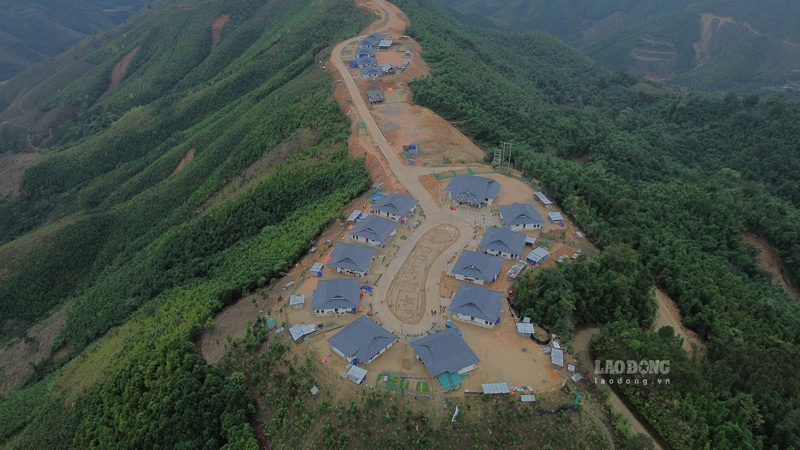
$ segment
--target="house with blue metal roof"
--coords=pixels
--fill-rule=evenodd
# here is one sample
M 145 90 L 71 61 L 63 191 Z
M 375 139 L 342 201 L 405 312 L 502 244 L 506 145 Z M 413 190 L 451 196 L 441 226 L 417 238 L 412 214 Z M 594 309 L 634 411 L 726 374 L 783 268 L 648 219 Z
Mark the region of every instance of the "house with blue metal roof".
M 502 258 L 468 250 L 463 250 L 453 267 L 451 273 L 457 280 L 470 282 L 481 285 L 485 282 L 492 282 L 496 281 L 502 267 L 503 262 Z
M 360 276 L 366 276 L 374 256 L 377 250 L 374 248 L 367 247 L 357 244 L 339 243 L 331 253 L 330 257 L 326 265 L 336 268 L 338 273 Z
M 465 203 L 475 207 L 490 206 L 499 193 L 501 187 L 500 183 L 492 179 L 488 178 L 471 175 L 454 176 L 445 189 L 448 193 L 451 200 L 461 203 Z
M 355 313 L 357 309 L 361 304 L 361 296 L 359 280 L 354 278 L 350 279 L 339 278 L 328 280 L 320 280 L 312 295 L 312 308 L 317 315 L 336 314 Z
M 526 242 L 526 235 L 513 231 L 507 228 L 489 227 L 479 245 L 479 249 L 490 255 L 496 256 L 500 256 L 507 259 L 518 259 L 522 253 Z
M 327 340 L 333 352 L 339 355 L 348 362 L 354 364 L 368 364 L 391 347 L 398 338 L 366 316 L 361 316 Z
M 467 284 L 461 284 L 458 289 L 448 309 L 453 313 L 453 318 L 466 322 L 471 323 L 490 328 L 496 327 L 500 320 L 499 315 L 501 310 L 503 293 L 478 286 Z
M 461 385 L 461 375 L 475 369 L 480 360 L 463 339 L 456 329 L 449 328 L 444 330 L 421 338 L 410 343 L 418 358 L 434 377 L 438 378 L 444 390 L 452 390 Z
M 355 240 L 361 242 L 374 246 L 383 247 L 389 242 L 396 232 L 398 224 L 390 220 L 372 215 L 358 222 L 349 232 L 350 237 Z
M 397 221 L 401 220 L 404 217 L 408 217 L 414 213 L 419 202 L 415 199 L 398 193 L 391 193 L 376 202 L 371 208 L 372 213 Z
M 503 225 L 513 230 L 533 230 L 542 228 L 544 221 L 540 213 L 530 204 L 516 203 L 509 205 L 503 205 L 498 208 Z

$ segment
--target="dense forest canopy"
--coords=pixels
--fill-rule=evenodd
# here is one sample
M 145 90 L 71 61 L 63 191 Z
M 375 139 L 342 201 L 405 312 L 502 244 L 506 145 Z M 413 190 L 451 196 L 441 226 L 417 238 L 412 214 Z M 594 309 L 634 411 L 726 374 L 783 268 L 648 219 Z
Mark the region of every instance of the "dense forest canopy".
M 746 93 L 784 91 L 793 97 L 800 97 L 800 32 L 795 25 L 800 19 L 800 6 L 789 0 L 779 0 L 759 3 L 742 0 L 733 1 L 643 0 L 589 1 L 557 0 L 502 0 L 489 2 L 474 0 L 436 0 L 464 23 L 517 32 L 535 30 L 547 32 L 582 51 L 601 64 L 611 69 L 626 68 L 639 75 L 704 90 L 729 90 Z
M 595 349 L 600 359 L 674 358 L 671 387 L 626 388 L 622 391 L 668 445 L 677 448 L 787 448 L 800 444 L 797 421 L 800 410 L 800 392 L 790 380 L 800 361 L 800 306 L 757 267 L 754 250 L 743 243 L 743 232 L 760 236 L 777 248 L 794 283 L 800 282 L 800 208 L 797 144 L 800 132 L 793 124 L 800 118 L 800 105 L 781 95 L 766 98 L 688 93 L 649 86 L 624 71 L 608 72 L 552 38 L 538 33 L 510 34 L 463 25 L 430 0 L 396 0 L 413 22 L 407 32 L 420 41 L 434 76 L 411 83 L 415 101 L 445 116 L 488 147 L 503 141 L 515 142 L 515 165 L 544 184 L 546 190 L 609 256 L 537 272 L 532 280 L 521 279 L 515 293 L 517 306 L 568 337 L 578 325 L 612 323 L 596 340 Z M 664 329 L 655 334 L 645 331 L 654 315 L 649 289 L 653 285 L 663 288 L 678 304 L 688 327 L 698 332 L 707 345 L 708 353 L 693 360 L 682 354 L 679 339 Z

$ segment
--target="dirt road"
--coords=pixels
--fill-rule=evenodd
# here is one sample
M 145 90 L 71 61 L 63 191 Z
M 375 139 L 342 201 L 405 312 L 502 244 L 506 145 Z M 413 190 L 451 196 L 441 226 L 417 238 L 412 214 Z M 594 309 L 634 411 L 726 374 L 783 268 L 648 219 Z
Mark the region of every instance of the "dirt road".
M 578 355 L 581 365 L 591 372 L 593 372 L 594 362 L 591 357 L 590 350 L 591 338 L 600 331 L 600 328 L 586 328 L 576 332 L 573 343 Z M 609 389 L 610 393 L 609 402 L 615 410 L 624 415 L 628 419 L 632 432 L 646 435 L 653 438 L 649 432 L 613 390 Z M 662 449 L 658 442 L 654 440 L 655 448 Z M 598 375 L 590 375 L 590 377 L 601 377 Z M 594 378 L 589 381 L 594 382 Z
M 331 62 L 338 71 L 348 90 L 354 105 L 368 132 L 390 169 L 406 189 L 407 193 L 418 200 L 426 218 L 418 229 L 413 231 L 392 261 L 383 276 L 386 280 L 392 280 L 400 270 L 411 252 L 417 245 L 422 236 L 439 224 L 445 223 L 458 229 L 460 235 L 433 263 L 426 279 L 425 311 L 439 309 L 440 301 L 436 287 L 448 256 L 463 248 L 472 241 L 473 229 L 466 220 L 448 210 L 443 212 L 418 178 L 423 174 L 419 169 L 404 163 L 400 160 L 376 122 L 363 97 L 340 55 L 345 47 L 363 38 L 357 37 L 339 43 L 333 48 Z M 419 334 L 428 330 L 430 321 L 423 320 L 419 323 L 406 325 L 393 313 L 386 302 L 373 305 L 386 329 L 407 334 Z M 376 32 L 386 33 L 390 32 L 399 33 L 404 30 L 408 20 L 396 6 L 375 0 L 383 15 L 382 26 Z M 386 298 L 390 283 L 386 282 L 375 287 L 373 295 L 377 298 Z

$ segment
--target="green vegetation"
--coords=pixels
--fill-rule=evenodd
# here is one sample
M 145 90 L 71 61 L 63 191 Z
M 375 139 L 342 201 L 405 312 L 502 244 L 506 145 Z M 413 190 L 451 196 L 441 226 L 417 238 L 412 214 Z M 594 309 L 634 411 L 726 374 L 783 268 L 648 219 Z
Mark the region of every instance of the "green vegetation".
M 43 361 L 27 384 L 0 400 L 0 445 L 15 448 L 107 447 L 124 448 L 256 448 L 250 421 L 256 411 L 240 374 L 223 374 L 200 359 L 193 341 L 223 306 L 278 277 L 299 259 L 326 225 L 340 217 L 344 205 L 371 185 L 363 163 L 347 155 L 348 121 L 332 98 L 332 79 L 316 64 L 328 45 L 351 35 L 370 19 L 343 0 L 297 2 L 206 2 L 196 8 L 173 2 L 146 13 L 109 44 L 87 57 L 96 68 L 42 104 L 43 110 L 70 104 L 78 113 L 53 131 L 47 158 L 24 173 L 25 196 L 0 204 L 4 243 L 62 216 L 67 216 L 31 245 L 22 239 L 0 246 L 0 252 L 14 252 L 14 260 L 0 272 L 0 341 L 23 335 L 28 326 L 65 301 L 72 305 L 69 317 L 53 348 L 66 348 L 68 356 L 56 362 Z M 107 85 L 99 84 L 119 58 L 135 46 L 141 47 L 121 83 L 98 102 Z M 223 12 L 232 15 L 218 47 L 210 54 L 210 23 Z M 186 40 L 202 52 L 184 53 L 172 44 Z M 243 185 L 237 182 L 257 162 L 260 172 Z M 191 148 L 195 158 L 177 173 L 176 166 Z
M 145 5 L 144 0 L 46 0 L 11 0 L 3 3 L 3 13 L 0 18 L 0 46 L 3 50 L 0 60 L 0 81 L 11 78 L 19 72 L 45 58 L 57 55 L 67 50 L 80 39 L 95 34 L 99 30 L 106 30 L 123 22 Z
M 683 0 L 662 1 L 652 0 L 581 1 L 507 0 L 489 2 L 470 0 L 436 0 L 464 23 L 503 30 L 521 32 L 536 30 L 552 34 L 580 50 L 609 69 L 626 68 L 639 75 L 649 75 L 688 87 L 710 90 L 733 90 L 741 92 L 771 92 L 789 87 L 787 91 L 794 96 L 799 95 L 800 52 L 797 48 L 800 34 L 794 25 L 800 20 L 800 10 L 795 3 L 784 1 L 772 2 L 768 5 L 744 1 L 726 1 L 706 0 L 698 2 Z M 719 17 L 709 22 L 710 37 L 706 41 L 707 57 L 699 61 L 695 44 L 701 41 L 701 12 Z
M 406 31 L 420 41 L 434 77 L 411 83 L 415 102 L 431 108 L 489 147 L 501 141 L 515 141 L 514 163 L 528 176 L 537 179 L 603 252 L 613 255 L 534 273 L 534 280 L 521 280 L 516 301 L 564 332 L 582 324 L 622 320 L 596 339 L 597 356 L 601 359 L 672 359 L 671 388 L 637 392 L 630 387 L 622 391 L 667 444 L 676 448 L 787 448 L 798 444 L 797 414 L 800 409 L 800 393 L 791 381 L 800 353 L 800 306 L 757 267 L 754 248 L 744 245 L 742 232 L 757 234 L 777 249 L 794 284 L 800 284 L 800 249 L 797 157 L 792 150 L 800 137 L 794 124 L 800 116 L 800 105 L 779 95 L 762 100 L 754 96 L 686 94 L 645 86 L 623 71 L 607 72 L 555 40 L 538 34 L 512 35 L 462 25 L 427 0 L 397 0 L 398 5 L 410 16 L 412 26 Z M 648 280 L 665 290 L 679 305 L 685 325 L 699 333 L 707 345 L 708 353 L 696 360 L 678 356 L 679 344 L 667 329 L 654 334 L 641 329 L 651 323 L 653 311 Z

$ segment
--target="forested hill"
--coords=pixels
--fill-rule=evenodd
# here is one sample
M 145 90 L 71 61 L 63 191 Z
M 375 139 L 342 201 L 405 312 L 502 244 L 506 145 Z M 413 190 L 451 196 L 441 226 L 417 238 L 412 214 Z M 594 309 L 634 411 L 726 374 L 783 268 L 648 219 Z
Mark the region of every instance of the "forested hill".
M 11 78 L 24 69 L 40 61 L 57 55 L 65 51 L 78 41 L 86 37 L 111 28 L 123 22 L 140 9 L 154 2 L 142 0 L 4 0 L 0 14 L 0 81 Z
M 449 9 L 461 20 L 467 23 L 511 31 L 539 30 L 551 33 L 611 69 L 626 68 L 639 75 L 704 90 L 732 90 L 742 93 L 784 91 L 794 97 L 800 97 L 800 30 L 796 25 L 800 20 L 800 5 L 790 0 L 755 2 L 744 0 L 728 1 L 646 0 L 584 1 L 558 0 L 500 0 L 491 2 L 474 0 L 436 0 Z
M 568 337 L 581 325 L 607 324 L 593 344 L 598 360 L 671 360 L 670 385 L 622 386 L 622 393 L 670 448 L 797 448 L 800 444 L 800 390 L 793 380 L 800 365 L 800 305 L 756 266 L 755 249 L 744 244 L 743 233 L 759 235 L 778 250 L 795 285 L 800 282 L 800 165 L 796 143 L 800 141 L 800 105 L 781 95 L 768 97 L 687 93 L 646 84 L 624 71 L 609 72 L 550 36 L 537 33 L 513 34 L 464 25 L 431 0 L 395 0 L 409 16 L 412 26 L 406 31 L 420 42 L 433 76 L 410 84 L 416 103 L 432 108 L 489 148 L 505 141 L 514 142 L 513 161 L 527 176 L 536 178 L 604 253 L 597 261 L 561 265 L 518 280 L 514 296 L 523 314 L 546 322 L 558 336 Z M 708 350 L 692 358 L 686 354 L 670 328 L 649 332 L 654 313 L 644 292 L 653 284 L 667 292 L 680 308 L 684 324 L 700 335 Z
M 29 87 L 3 118 L 21 126 L 3 129 L 9 158 L 32 157 L 32 164 L 22 176 L 23 192 L 0 201 L 0 275 L 0 341 L 4 346 L 35 338 L 25 335 L 30 325 L 65 307 L 69 315 L 47 357 L 39 361 L 23 386 L 0 398 L 0 446 L 7 448 L 252 448 L 257 446 L 250 422 L 255 407 L 240 375 L 229 376 L 202 361 L 192 340 L 221 308 L 257 286 L 263 286 L 295 263 L 329 222 L 340 217 L 344 205 L 370 185 L 363 163 L 348 156 L 349 121 L 333 98 L 333 79 L 319 62 L 330 45 L 356 33 L 374 19 L 347 0 L 180 1 L 157 4 L 89 46 L 48 77 L 10 80 L 2 89 L 27 83 Z M 31 372 L 27 362 L 14 371 Z M 56 90 L 51 81 L 67 82 Z

